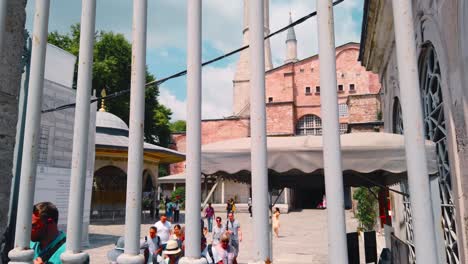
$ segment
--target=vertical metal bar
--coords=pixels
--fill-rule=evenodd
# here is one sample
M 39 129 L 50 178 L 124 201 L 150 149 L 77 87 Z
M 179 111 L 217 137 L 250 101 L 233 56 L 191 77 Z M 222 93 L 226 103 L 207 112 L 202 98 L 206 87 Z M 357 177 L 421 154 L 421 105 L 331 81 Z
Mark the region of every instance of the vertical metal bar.
M 133 21 L 132 44 L 132 63 L 131 86 L 130 115 L 128 158 L 128 168 L 126 204 L 125 243 L 125 251 L 118 259 L 118 263 L 144 263 L 144 257 L 139 255 L 140 249 L 139 243 L 140 235 L 141 213 L 142 189 L 143 158 L 144 126 L 145 94 L 146 64 L 146 45 L 147 23 L 147 0 L 133 0 Z
M 254 1 L 249 1 L 250 43 L 250 93 L 250 110 L 251 114 L 250 118 L 251 126 L 251 156 L 252 200 L 254 237 L 257 239 L 253 249 L 254 255 L 254 261 L 264 261 L 270 257 L 271 250 L 269 239 L 269 206 L 267 159 L 266 117 L 265 102 L 265 76 L 264 43 L 264 0 L 256 0 Z
M 6 20 L 7 8 L 7 0 L 0 0 L 0 42 L 0 56 L 3 52 L 3 46 L 5 39 L 6 32 L 5 29 Z
M 33 250 L 25 250 L 30 247 L 31 219 L 35 188 L 38 148 L 38 140 L 40 131 L 41 111 L 42 100 L 44 81 L 44 74 L 46 50 L 48 27 L 50 0 L 36 0 L 35 12 L 31 61 L 31 68 L 29 84 L 29 92 L 27 100 L 27 105 L 23 155 L 21 166 L 21 176 L 18 203 L 17 222 L 15 234 L 15 248 L 9 254 L 12 263 L 31 263 L 33 256 Z
M 336 60 L 334 30 L 333 8 L 331 0 L 321 0 L 317 2 L 317 20 L 319 44 L 320 79 L 321 93 L 321 109 L 323 129 L 323 152 L 324 162 L 325 184 L 327 199 L 328 231 L 329 263 L 334 264 L 348 264 L 346 237 L 346 229 L 344 207 L 344 193 L 342 171 L 342 164 L 340 148 L 339 120 L 338 113 L 337 83 L 336 76 Z
M 96 0 L 82 0 L 82 6 L 80 44 L 78 70 L 76 105 L 74 127 L 73 145 L 71 177 L 68 212 L 67 237 L 67 251 L 62 256 L 63 263 L 83 263 L 88 257 L 87 253 L 80 253 L 81 249 L 85 188 L 88 152 L 90 106 L 89 104 L 91 96 L 92 76 L 93 54 L 95 24 Z
M 414 213 L 413 212 L 414 228 L 414 235 L 416 258 L 418 263 L 437 263 L 437 255 L 436 238 L 434 232 L 434 223 L 431 206 L 430 186 L 426 160 L 425 143 L 422 109 L 418 72 L 416 52 L 416 44 L 414 38 L 414 28 L 412 2 L 405 0 L 393 0 L 393 9 L 398 70 L 401 96 L 400 96 L 403 115 L 403 120 L 405 140 L 406 158 L 408 170 L 408 180 L 410 192 L 410 199 Z
M 186 224 L 186 249 L 185 253 L 188 258 L 200 258 L 200 246 L 201 236 L 200 215 L 201 193 L 201 0 L 189 0 L 187 10 L 187 75 L 187 148 L 186 171 L 187 175 L 186 180 Z

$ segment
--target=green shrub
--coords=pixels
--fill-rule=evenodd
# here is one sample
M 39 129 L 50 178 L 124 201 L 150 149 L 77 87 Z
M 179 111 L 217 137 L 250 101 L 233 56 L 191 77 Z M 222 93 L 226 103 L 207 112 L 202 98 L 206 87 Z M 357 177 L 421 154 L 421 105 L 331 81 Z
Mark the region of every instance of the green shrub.
M 174 203 L 177 200 L 179 200 L 180 204 L 184 204 L 185 202 L 185 188 L 183 187 L 177 187 L 171 194 L 171 199 Z
M 377 208 L 378 202 L 375 196 L 378 193 L 379 189 L 378 187 L 371 188 L 372 192 L 367 188 L 361 187 L 356 189 L 353 195 L 353 199 L 357 200 L 357 211 L 356 216 L 359 222 L 359 229 L 365 231 L 369 231 L 373 230 L 376 222 L 377 216 Z

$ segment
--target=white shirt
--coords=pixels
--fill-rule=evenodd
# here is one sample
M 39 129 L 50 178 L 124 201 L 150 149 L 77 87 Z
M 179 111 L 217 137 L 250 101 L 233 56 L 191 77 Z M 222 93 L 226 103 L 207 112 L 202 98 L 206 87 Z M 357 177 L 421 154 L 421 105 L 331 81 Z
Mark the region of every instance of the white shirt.
M 217 263 L 222 260 L 223 262 L 223 264 L 233 264 L 233 262 L 235 255 L 235 250 L 232 246 L 228 246 L 228 248 L 226 249 L 222 248 L 222 247 L 219 243 L 218 245 L 213 247 L 213 254 L 214 259 L 215 263 Z M 214 254 L 215 254 L 214 251 L 216 251 L 216 257 Z
M 171 228 L 171 224 L 168 220 L 164 223 L 163 224 L 160 220 L 153 225 L 157 228 L 157 233 L 161 240 L 161 244 L 167 244 L 168 240 L 169 240 Z
M 224 226 L 225 225 L 221 224 L 221 228 L 220 226 L 219 228 L 217 224 L 213 226 L 212 233 L 212 243 L 214 246 L 220 243 L 219 242 L 219 241 L 222 234 L 226 231 Z

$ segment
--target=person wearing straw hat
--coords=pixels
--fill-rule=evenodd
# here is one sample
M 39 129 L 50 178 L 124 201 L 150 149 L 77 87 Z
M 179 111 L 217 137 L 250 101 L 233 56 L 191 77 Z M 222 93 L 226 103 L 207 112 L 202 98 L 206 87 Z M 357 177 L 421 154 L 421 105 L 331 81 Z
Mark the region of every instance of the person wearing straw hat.
M 177 241 L 173 240 L 169 240 L 166 246 L 166 248 L 163 252 L 163 254 L 165 257 L 163 261 L 164 264 L 178 264 L 180 257 L 181 250 L 178 245 Z

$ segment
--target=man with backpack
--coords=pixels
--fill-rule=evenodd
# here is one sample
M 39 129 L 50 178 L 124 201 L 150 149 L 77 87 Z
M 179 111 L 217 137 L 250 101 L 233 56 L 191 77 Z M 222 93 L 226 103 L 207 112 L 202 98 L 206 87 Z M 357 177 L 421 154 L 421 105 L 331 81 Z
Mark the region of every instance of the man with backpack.
M 154 264 L 158 263 L 161 259 L 161 253 L 163 249 L 160 237 L 157 234 L 157 229 L 154 225 L 149 228 L 149 237 L 145 236 L 145 241 L 148 245 L 149 253 L 149 259 L 148 263 L 152 263 Z

